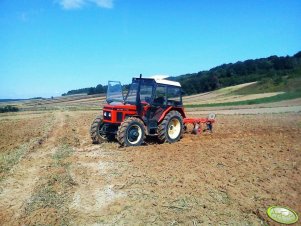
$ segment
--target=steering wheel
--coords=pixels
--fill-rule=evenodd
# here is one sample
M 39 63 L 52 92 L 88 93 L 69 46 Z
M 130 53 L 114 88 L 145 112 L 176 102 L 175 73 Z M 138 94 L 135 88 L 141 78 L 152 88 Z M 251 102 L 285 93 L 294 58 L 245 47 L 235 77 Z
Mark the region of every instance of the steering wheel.
M 145 101 L 141 101 L 141 104 L 144 105 L 149 105 L 149 103 Z
M 145 97 L 145 101 L 148 103 L 152 102 L 151 101 L 151 98 L 149 97 Z

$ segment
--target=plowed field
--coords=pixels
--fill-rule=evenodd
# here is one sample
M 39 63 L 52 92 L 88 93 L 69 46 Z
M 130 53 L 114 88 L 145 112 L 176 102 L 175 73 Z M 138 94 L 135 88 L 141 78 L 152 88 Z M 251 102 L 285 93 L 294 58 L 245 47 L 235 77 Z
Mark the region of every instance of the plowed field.
M 115 142 L 92 145 L 89 135 L 89 128 L 98 111 L 55 111 L 36 114 L 29 112 L 0 116 L 0 225 L 216 225 L 277 225 L 266 216 L 266 209 L 272 205 L 288 206 L 301 214 L 301 113 L 266 114 L 258 115 L 226 115 L 218 117 L 212 134 L 206 133 L 199 135 L 185 134 L 181 140 L 174 144 L 159 144 L 154 140 L 148 140 L 145 145 L 138 147 L 122 148 Z

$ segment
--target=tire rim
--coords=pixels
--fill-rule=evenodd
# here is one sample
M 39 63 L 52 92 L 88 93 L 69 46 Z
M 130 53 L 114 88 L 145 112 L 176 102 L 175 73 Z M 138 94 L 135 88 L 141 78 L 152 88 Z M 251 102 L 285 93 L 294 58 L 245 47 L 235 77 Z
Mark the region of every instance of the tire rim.
M 172 139 L 176 139 L 179 135 L 181 131 L 181 125 L 180 121 L 176 118 L 175 118 L 171 120 L 168 125 L 168 136 Z
M 142 137 L 142 128 L 141 130 L 140 126 L 136 125 L 132 125 L 128 130 L 127 135 L 127 139 L 129 143 L 133 145 L 138 144 Z

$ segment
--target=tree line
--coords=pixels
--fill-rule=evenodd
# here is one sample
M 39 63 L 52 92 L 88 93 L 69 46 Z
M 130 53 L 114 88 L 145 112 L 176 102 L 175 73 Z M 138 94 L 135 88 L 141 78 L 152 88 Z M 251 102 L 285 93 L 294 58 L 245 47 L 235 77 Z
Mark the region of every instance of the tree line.
M 170 77 L 169 79 L 177 81 L 181 83 L 183 91 L 188 95 L 212 91 L 219 88 L 250 82 L 259 81 L 263 81 L 267 79 L 272 80 L 275 82 L 280 82 L 284 76 L 301 76 L 301 51 L 292 56 L 287 56 L 283 57 L 273 56 L 253 60 L 239 61 L 235 63 L 224 64 L 213 68 L 207 71 L 201 71 L 196 73 L 186 74 L 174 77 Z M 107 87 L 100 84 L 95 87 L 85 88 L 68 91 L 62 96 L 85 93 L 89 95 L 102 93 L 106 93 Z M 126 85 L 122 88 L 127 89 L 129 85 Z
M 106 93 L 107 89 L 107 85 L 104 86 L 100 84 L 95 87 L 83 88 L 79 89 L 71 90 L 66 93 L 62 94 L 62 96 L 72 95 L 79 94 L 89 94 L 87 95 L 99 94 Z
M 239 61 L 235 63 L 224 64 L 213 68 L 208 71 L 201 71 L 197 73 L 187 74 L 172 78 L 172 79 L 180 82 L 184 91 L 187 95 L 212 91 L 218 88 L 241 84 L 250 82 L 259 81 L 272 80 L 276 83 L 281 82 L 284 76 L 301 76 L 301 51 L 294 55 L 283 57 L 273 56 L 253 60 Z
M 9 105 L 5 105 L 7 106 L 0 107 L 0 113 L 11 112 L 15 112 L 19 111 L 19 108 L 15 106 Z

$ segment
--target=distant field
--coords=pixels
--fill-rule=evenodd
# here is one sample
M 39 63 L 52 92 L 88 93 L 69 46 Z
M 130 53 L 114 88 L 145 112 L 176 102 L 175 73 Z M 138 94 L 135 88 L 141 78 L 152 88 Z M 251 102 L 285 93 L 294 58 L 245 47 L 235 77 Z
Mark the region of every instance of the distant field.
M 249 94 L 241 95 L 235 94 L 235 91 L 254 84 L 255 83 L 249 83 L 245 84 L 234 86 L 229 87 L 217 90 L 212 92 L 190 96 L 184 97 L 183 99 L 184 103 L 186 106 L 195 105 L 205 105 L 203 106 L 209 105 L 229 103 L 253 100 L 263 98 L 275 96 L 279 94 L 282 94 L 283 92 L 262 93 L 258 94 Z
M 9 102 L 0 103 L 0 106 L 11 105 L 15 106 L 22 110 L 27 111 L 51 110 L 62 110 L 66 109 L 71 110 L 88 110 L 99 109 L 101 105 L 105 103 L 105 94 L 97 94 L 95 95 L 74 95 L 70 96 L 56 97 L 52 99 L 37 99 L 25 100 Z
M 211 92 L 194 95 L 186 96 L 183 97 L 183 102 L 186 108 L 199 108 L 218 107 L 249 106 L 255 107 L 258 105 L 263 104 L 278 103 L 283 107 L 283 101 L 287 101 L 292 99 L 301 98 L 301 92 L 296 88 L 292 91 L 283 92 L 285 91 L 257 93 L 261 86 L 260 83 L 252 82 L 253 83 L 248 83 L 224 88 Z M 37 111 L 60 110 L 100 110 L 105 103 L 105 94 L 99 94 L 97 95 L 77 95 L 58 97 L 51 99 L 34 99 L 0 103 L 0 107 L 8 105 L 16 106 L 22 111 Z M 301 101 L 297 102 L 292 105 L 301 105 Z M 250 92 L 254 89 L 254 93 Z
M 210 103 L 198 104 L 189 104 L 185 106 L 188 107 L 208 107 L 227 106 L 248 105 L 253 105 L 257 104 L 270 103 L 299 98 L 301 97 L 301 93 L 273 93 L 259 94 L 247 95 L 243 98 L 231 97 L 236 101 L 228 101 L 213 103 L 215 102 Z M 252 96 L 253 98 L 250 97 Z M 257 98 L 254 97 L 259 97 Z

